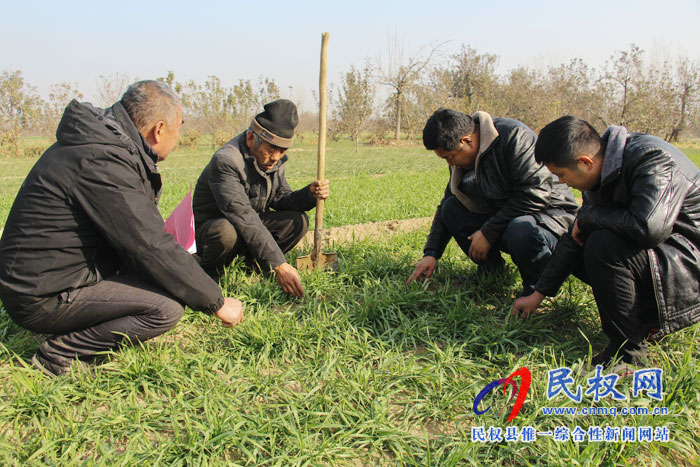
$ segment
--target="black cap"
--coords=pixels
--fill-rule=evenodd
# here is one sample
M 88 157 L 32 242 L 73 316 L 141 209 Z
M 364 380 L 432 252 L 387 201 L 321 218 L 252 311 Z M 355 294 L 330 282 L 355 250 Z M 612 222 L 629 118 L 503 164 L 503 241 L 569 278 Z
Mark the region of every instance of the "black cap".
M 264 111 L 258 114 L 252 121 L 250 127 L 259 136 L 268 143 L 278 147 L 287 148 L 291 147 L 293 143 L 294 131 L 298 124 L 298 115 L 296 105 L 288 99 L 280 99 L 264 105 Z

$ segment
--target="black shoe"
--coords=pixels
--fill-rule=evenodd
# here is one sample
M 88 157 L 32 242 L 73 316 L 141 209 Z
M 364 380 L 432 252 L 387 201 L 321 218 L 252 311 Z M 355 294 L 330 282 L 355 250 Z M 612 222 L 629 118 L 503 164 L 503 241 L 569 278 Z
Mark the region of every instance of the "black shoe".
M 61 376 L 71 371 L 71 369 L 90 373 L 90 372 L 94 371 L 92 365 L 76 359 L 70 361 L 69 365 L 61 365 L 53 362 L 48 359 L 39 351 L 37 351 L 32 358 L 31 362 L 34 368 L 39 370 L 47 376 L 52 378 L 54 377 Z
M 39 370 L 47 376 L 52 377 L 60 376 L 68 372 L 71 366 L 64 366 L 53 363 L 48 360 L 41 354 L 38 352 L 33 355 L 31 362 L 33 367 Z
M 591 366 L 592 368 L 600 364 L 605 369 L 607 369 L 622 365 L 626 365 L 633 368 L 642 367 L 647 363 L 646 353 L 646 349 L 637 350 L 633 350 L 622 348 L 618 350 L 609 347 L 600 353 L 594 356 L 591 360 Z
M 600 365 L 606 368 L 610 366 L 615 360 L 617 352 L 610 349 L 611 348 L 607 348 L 591 358 L 591 367 L 596 367 L 594 366 Z

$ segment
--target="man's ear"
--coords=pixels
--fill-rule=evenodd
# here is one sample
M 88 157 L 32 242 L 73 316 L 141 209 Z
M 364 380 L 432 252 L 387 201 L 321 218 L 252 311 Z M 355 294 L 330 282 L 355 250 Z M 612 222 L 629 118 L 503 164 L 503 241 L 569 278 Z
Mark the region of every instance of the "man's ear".
M 595 166 L 594 157 L 588 154 L 584 154 L 578 157 L 578 163 L 583 165 L 587 170 L 590 170 Z
M 460 140 L 460 141 L 462 144 L 466 144 L 467 146 L 471 147 L 473 142 L 473 137 L 472 139 L 471 135 L 464 135 Z
M 162 135 L 165 130 L 166 125 L 164 121 L 158 121 L 153 128 L 152 133 L 153 131 L 153 138 L 156 144 L 160 142 Z
M 247 131 L 246 134 L 246 142 L 249 147 L 255 146 L 254 145 L 255 139 L 254 135 L 252 131 Z

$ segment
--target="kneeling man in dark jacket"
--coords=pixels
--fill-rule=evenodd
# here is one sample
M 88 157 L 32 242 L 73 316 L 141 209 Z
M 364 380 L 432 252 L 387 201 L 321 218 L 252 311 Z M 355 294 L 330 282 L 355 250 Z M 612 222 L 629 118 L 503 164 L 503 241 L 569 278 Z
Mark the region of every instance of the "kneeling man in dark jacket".
M 157 205 L 162 186 L 156 163 L 165 159 L 176 145 L 182 120 L 182 110 L 179 98 L 168 86 L 156 81 L 142 81 L 131 85 L 120 101 L 106 110 L 73 101 L 67 107 L 57 130 L 57 142 L 44 153 L 27 176 L 12 206 L 0 243 L 0 297 L 10 317 L 19 325 L 34 332 L 52 335 L 40 345 L 33 359 L 33 365 L 50 375 L 64 374 L 75 361 L 114 347 L 123 342 L 134 343 L 150 339 L 172 328 L 184 313 L 183 304 L 218 317 L 226 327 L 236 325 L 244 318 L 241 301 L 223 297 L 220 288 L 196 263 L 194 259 L 167 234 Z
M 610 366 L 617 354 L 622 361 L 616 371 L 625 372 L 630 370 L 626 364 L 644 365 L 646 355 L 646 338 L 652 333 L 659 337 L 700 321 L 700 171 L 682 152 L 670 144 L 654 136 L 629 132 L 623 127 L 611 125 L 601 137 L 589 123 L 569 115 L 550 123 L 541 131 L 536 147 L 536 157 L 564 182 L 583 191 L 584 203 L 570 232 L 562 237 L 549 264 L 532 295 L 518 299 L 513 305 L 513 314 L 526 316 L 536 310 L 545 296 L 554 296 L 569 274 L 574 273 L 591 285 L 600 316 L 602 327 L 610 342 L 607 348 L 593 358 L 592 365 Z
M 297 191 L 292 191 L 285 177 L 285 170 L 288 157 L 285 153 L 292 145 L 298 118 L 296 105 L 285 98 L 264 105 L 264 111 L 252 119 L 249 129 L 230 140 L 216 152 L 197 181 L 193 199 L 197 248 L 201 266 L 214 278 L 218 278 L 235 257 L 240 255 L 257 262 L 264 272 L 274 271 L 279 282 L 285 292 L 298 297 L 303 295 L 304 291 L 297 270 L 286 261 L 284 254 L 295 246 L 308 231 L 308 218 L 304 211 L 312 209 L 317 199 L 326 199 L 329 194 L 329 180 L 317 181 Z
M 491 117 L 487 112 L 477 112 L 471 116 L 449 109 L 439 109 L 428 120 L 423 132 L 423 141 L 426 149 L 432 150 L 449 164 L 450 176 L 444 196 L 437 209 L 424 250 L 424 256 L 408 279 L 409 283 L 418 278 L 431 276 L 450 239 L 454 238 L 463 251 L 478 265 L 477 275 L 481 276 L 501 271 L 505 265 L 500 250 L 510 254 L 522 277 L 523 295 L 529 295 L 547 264 L 558 239 L 571 226 L 578 206 L 569 188 L 555 181 L 549 170 L 534 160 L 535 133 L 518 120 Z

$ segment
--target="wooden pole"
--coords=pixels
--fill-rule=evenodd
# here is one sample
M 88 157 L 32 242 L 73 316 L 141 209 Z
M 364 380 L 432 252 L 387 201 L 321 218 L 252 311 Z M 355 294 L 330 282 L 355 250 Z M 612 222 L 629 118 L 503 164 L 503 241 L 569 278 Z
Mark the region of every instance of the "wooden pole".
M 317 180 L 323 180 L 325 177 L 325 158 L 327 127 L 327 93 L 326 89 L 327 63 L 329 32 L 322 33 L 322 41 L 320 61 L 319 88 L 319 132 L 318 147 L 317 170 Z M 324 202 L 321 198 L 316 200 L 316 216 L 314 236 L 314 244 L 312 256 L 313 263 L 316 263 L 321 256 Z

